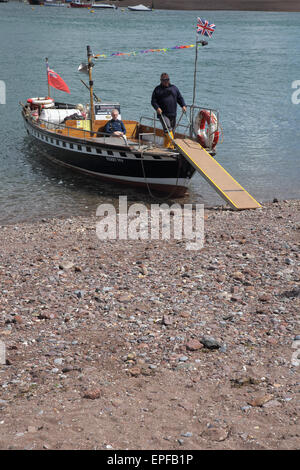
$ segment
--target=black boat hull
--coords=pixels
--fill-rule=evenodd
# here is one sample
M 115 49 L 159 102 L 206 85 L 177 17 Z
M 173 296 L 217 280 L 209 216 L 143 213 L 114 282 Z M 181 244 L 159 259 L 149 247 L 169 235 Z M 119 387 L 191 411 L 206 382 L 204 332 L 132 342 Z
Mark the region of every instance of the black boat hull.
M 82 173 L 104 180 L 158 191 L 172 193 L 172 196 L 181 196 L 185 194 L 195 170 L 183 157 L 175 153 L 167 157 L 156 154 L 147 154 L 142 151 L 125 149 L 124 145 L 111 145 L 107 143 L 90 142 L 86 140 L 65 136 L 60 136 L 40 127 L 23 114 L 25 126 L 27 133 L 46 149 L 45 156 L 51 161 Z

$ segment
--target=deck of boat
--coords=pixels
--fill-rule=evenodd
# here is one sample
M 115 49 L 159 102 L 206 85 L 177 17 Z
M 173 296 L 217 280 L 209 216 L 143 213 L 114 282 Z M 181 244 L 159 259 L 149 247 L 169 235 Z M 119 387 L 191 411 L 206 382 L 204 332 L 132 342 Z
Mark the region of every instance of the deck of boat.
M 132 151 L 138 150 L 144 153 L 148 153 L 166 156 L 178 155 L 178 151 L 172 147 L 164 147 L 163 140 L 165 136 L 162 129 L 141 125 L 139 122 L 126 120 L 123 121 L 126 128 L 126 135 L 127 141 L 121 137 L 117 137 L 105 135 L 105 125 L 108 121 L 94 121 L 93 132 L 90 127 L 90 121 L 84 121 L 68 120 L 64 126 L 45 123 L 42 122 L 38 124 L 41 128 L 46 129 L 50 133 L 54 135 L 64 136 L 76 139 L 84 140 L 92 143 L 107 144 L 111 146 L 121 146 Z M 162 141 L 162 145 L 158 145 L 155 141 L 154 136 Z

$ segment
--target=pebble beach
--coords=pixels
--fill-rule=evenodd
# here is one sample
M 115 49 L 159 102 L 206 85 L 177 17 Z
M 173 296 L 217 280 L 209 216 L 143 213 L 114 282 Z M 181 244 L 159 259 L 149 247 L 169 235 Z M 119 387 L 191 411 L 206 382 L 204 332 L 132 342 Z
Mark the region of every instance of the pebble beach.
M 273 201 L 256 210 L 238 212 L 219 207 L 204 209 L 205 241 L 202 250 L 186 251 L 184 241 L 99 240 L 96 235 L 96 217 L 44 219 L 38 223 L 13 224 L 0 227 L 1 252 L 0 257 L 0 449 L 98 449 L 163 449 L 167 450 L 218 449 L 254 450 L 263 449 L 295 449 L 299 446 L 300 282 L 299 272 L 300 224 L 300 201 Z

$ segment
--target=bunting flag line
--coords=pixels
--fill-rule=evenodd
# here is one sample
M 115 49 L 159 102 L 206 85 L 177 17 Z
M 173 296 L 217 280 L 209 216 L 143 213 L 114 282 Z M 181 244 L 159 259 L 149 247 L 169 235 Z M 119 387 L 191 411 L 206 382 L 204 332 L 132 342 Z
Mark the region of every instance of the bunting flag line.
M 134 56 L 141 53 L 147 53 L 160 52 L 162 53 L 171 51 L 178 50 L 186 49 L 195 47 L 195 43 L 190 45 L 183 45 L 166 48 L 152 49 L 141 50 L 137 51 L 127 52 L 117 52 L 110 54 L 97 54 L 93 55 L 93 58 L 96 59 L 103 58 L 107 58 L 119 56 Z

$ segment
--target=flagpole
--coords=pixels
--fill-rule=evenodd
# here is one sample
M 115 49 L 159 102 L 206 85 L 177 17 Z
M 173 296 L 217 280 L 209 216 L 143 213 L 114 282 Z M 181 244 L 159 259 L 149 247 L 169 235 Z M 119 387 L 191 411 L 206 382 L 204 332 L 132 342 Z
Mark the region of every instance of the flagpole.
M 46 60 L 46 64 L 47 76 L 48 92 L 48 96 L 50 99 L 50 87 L 49 80 L 49 76 L 48 72 L 49 68 L 48 62 L 48 58 L 44 59 Z
M 196 94 L 196 83 L 197 67 L 198 51 L 198 47 L 197 34 L 196 37 L 196 41 L 195 48 L 196 46 L 195 55 L 194 73 L 194 79 L 193 92 L 193 96 L 192 107 L 194 107 Z
M 200 40 L 202 41 L 197 41 L 197 36 L 196 38 L 196 43 L 195 60 L 194 75 L 194 79 L 193 96 L 193 101 L 192 105 L 193 107 L 195 103 L 196 91 L 196 79 L 197 69 L 198 51 L 198 44 L 202 44 L 200 45 L 205 46 L 208 44 L 206 41 Z

